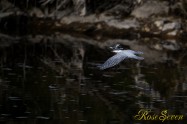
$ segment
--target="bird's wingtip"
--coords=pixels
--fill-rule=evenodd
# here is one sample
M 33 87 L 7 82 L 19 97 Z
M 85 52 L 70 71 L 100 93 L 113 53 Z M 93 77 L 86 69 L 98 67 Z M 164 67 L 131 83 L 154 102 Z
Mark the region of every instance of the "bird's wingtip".
M 138 60 L 144 60 L 144 57 L 138 57 Z

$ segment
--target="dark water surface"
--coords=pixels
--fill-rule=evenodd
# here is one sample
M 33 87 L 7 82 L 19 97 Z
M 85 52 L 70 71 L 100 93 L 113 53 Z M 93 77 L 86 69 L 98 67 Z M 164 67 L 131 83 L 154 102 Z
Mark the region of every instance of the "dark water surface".
M 50 36 L 36 35 L 38 36 L 15 37 L 1 36 L 0 55 L 0 123 L 11 124 L 38 124 L 42 123 L 57 124 L 134 124 L 157 123 L 161 123 L 161 121 L 137 121 L 133 118 L 141 108 L 147 109 L 151 109 L 154 114 L 159 114 L 161 110 L 166 110 L 171 114 L 180 114 L 187 115 L 187 55 L 185 50 L 181 49 L 175 50 L 163 46 L 161 50 L 155 49 L 156 44 L 145 44 L 146 41 L 133 40 L 116 40 L 120 43 L 131 49 L 143 51 L 145 59 L 144 61 L 128 60 L 113 68 L 103 71 L 98 70 L 97 66 L 105 61 L 109 57 L 113 55 L 106 47 L 115 43 L 109 40 L 97 41 L 86 38 L 74 38 L 68 35 L 56 36 Z M 184 123 L 185 119 L 182 121 L 164 121 L 167 123 Z

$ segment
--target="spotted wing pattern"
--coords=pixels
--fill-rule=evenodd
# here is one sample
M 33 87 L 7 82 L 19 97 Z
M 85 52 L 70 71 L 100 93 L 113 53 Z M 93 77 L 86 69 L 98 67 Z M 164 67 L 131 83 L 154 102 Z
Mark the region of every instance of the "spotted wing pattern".
M 103 70 L 114 66 L 118 64 L 126 58 L 127 58 L 127 56 L 123 54 L 119 53 L 115 55 L 108 59 L 105 63 L 98 67 L 101 69 L 99 70 Z

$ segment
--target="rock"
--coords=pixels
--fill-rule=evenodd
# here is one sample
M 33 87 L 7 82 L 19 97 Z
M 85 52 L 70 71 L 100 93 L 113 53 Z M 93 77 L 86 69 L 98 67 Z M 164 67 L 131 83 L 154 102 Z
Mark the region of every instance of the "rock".
M 29 11 L 29 15 L 31 16 L 40 17 L 38 18 L 44 17 L 44 14 L 41 10 L 41 9 L 35 7 L 33 8 Z
M 153 48 L 160 51 L 163 50 L 163 49 L 161 44 L 156 44 L 151 47 Z
M 111 26 L 121 29 L 130 29 L 131 28 L 136 29 L 140 27 L 139 22 L 135 19 L 126 19 L 122 21 L 120 20 L 111 20 L 106 23 L 110 26 Z
M 170 50 L 175 51 L 180 49 L 180 47 L 178 43 L 175 42 L 177 41 L 168 40 L 163 42 L 165 43 L 161 46 L 164 46 L 162 47 L 168 50 Z
M 104 12 L 106 15 L 118 16 L 122 16 L 121 17 L 125 15 L 129 14 L 130 10 L 128 6 L 121 5 L 117 5 L 111 9 L 108 10 Z
M 173 31 L 167 33 L 168 36 L 177 36 L 178 32 L 177 30 L 173 30 Z
M 104 22 L 109 26 L 110 26 L 121 29 L 129 29 L 131 28 L 136 29 L 140 27 L 140 26 L 139 22 L 135 19 L 131 18 L 128 18 L 124 20 L 115 19 L 113 16 L 106 16 L 103 14 L 101 14 L 100 17 L 97 18 L 96 15 L 91 15 L 83 17 L 77 16 L 71 16 L 65 17 L 61 19 L 61 23 L 69 24 L 74 22 L 83 23 L 100 23 Z
M 163 25 L 162 31 L 172 30 L 176 30 L 174 29 L 179 30 L 181 28 L 181 24 L 178 22 L 169 22 L 171 23 L 167 23 Z
M 156 50 L 161 51 L 165 49 L 165 50 L 174 51 L 179 50 L 181 48 L 178 42 L 174 39 L 173 40 L 171 39 L 169 40 L 156 41 L 156 43 L 151 45 L 152 48 Z
M 182 25 L 180 20 L 179 19 L 177 20 L 178 19 L 167 18 L 163 18 L 159 20 L 156 20 L 154 23 L 154 25 L 158 28 L 159 32 L 167 32 L 167 36 L 177 36 L 180 31 L 181 27 L 182 28 L 181 24 Z
M 154 22 L 155 26 L 160 30 L 162 30 L 164 24 L 164 20 L 158 20 Z
M 91 15 L 83 17 L 82 16 L 74 15 L 69 15 L 71 16 L 66 16 L 61 19 L 61 23 L 69 24 L 74 22 L 87 23 L 94 23 L 100 21 L 100 19 L 97 19 L 95 15 Z
M 147 18 L 153 15 L 161 15 L 168 14 L 169 11 L 168 2 L 163 2 L 154 0 L 152 1 L 148 1 L 144 3 L 140 6 L 136 8 L 132 11 L 131 15 L 137 18 Z

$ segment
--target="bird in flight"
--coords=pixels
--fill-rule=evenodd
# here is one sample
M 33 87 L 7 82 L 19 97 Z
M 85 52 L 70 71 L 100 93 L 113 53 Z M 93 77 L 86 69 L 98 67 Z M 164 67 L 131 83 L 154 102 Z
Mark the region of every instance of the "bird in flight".
M 112 67 L 118 64 L 124 60 L 124 59 L 133 58 L 131 59 L 143 60 L 144 58 L 136 55 L 143 54 L 143 52 L 130 50 L 124 50 L 121 46 L 120 44 L 117 44 L 113 47 L 109 47 L 113 50 L 112 52 L 116 53 L 115 55 L 111 57 L 107 60 L 106 61 L 105 63 L 99 66 L 99 69 L 102 70 Z

